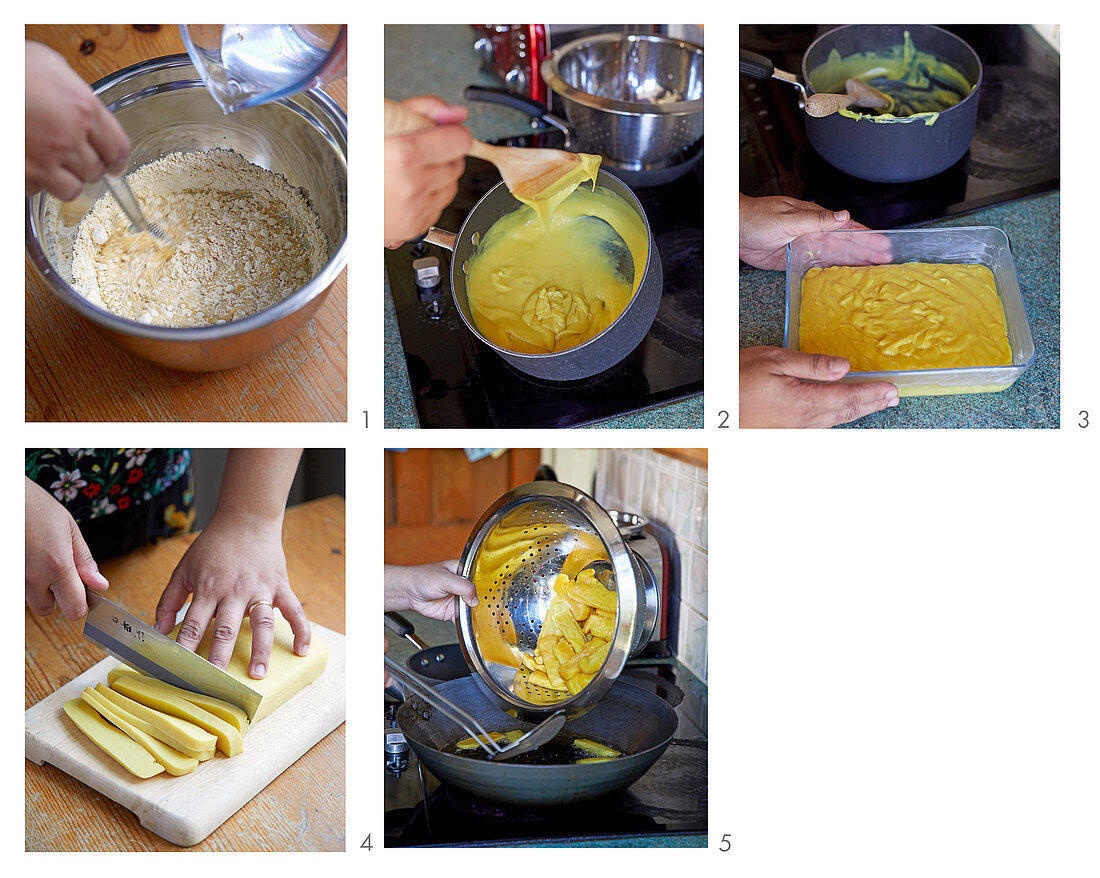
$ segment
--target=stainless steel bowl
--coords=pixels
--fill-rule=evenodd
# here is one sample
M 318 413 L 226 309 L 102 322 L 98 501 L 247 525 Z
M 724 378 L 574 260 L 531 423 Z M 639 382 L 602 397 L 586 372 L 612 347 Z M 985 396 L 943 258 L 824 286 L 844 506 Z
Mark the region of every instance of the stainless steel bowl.
M 120 317 L 89 302 L 71 287 L 71 238 L 80 220 L 104 191 L 102 183 L 87 187 L 79 200 L 67 203 L 41 192 L 26 198 L 26 244 L 28 253 L 50 290 L 66 305 L 91 322 L 108 340 L 133 354 L 163 366 L 193 371 L 210 371 L 243 365 L 293 337 L 314 315 L 347 262 L 347 121 L 345 112 L 323 92 L 314 90 L 225 116 L 209 94 L 187 55 L 181 54 L 152 59 L 111 74 L 93 85 L 94 92 L 101 98 L 129 136 L 132 144 L 131 169 L 173 152 L 219 148 L 235 150 L 251 162 L 280 174 L 306 194 L 328 239 L 329 260 L 316 276 L 281 302 L 245 318 L 217 326 L 185 328 L 151 326 Z M 58 219 L 56 227 L 46 219 L 55 213 Z
M 630 35 L 610 33 L 575 40 L 554 51 L 541 65 L 542 76 L 552 90 L 562 98 L 568 120 L 587 152 L 599 153 L 618 167 L 635 171 L 652 170 L 682 163 L 703 135 L 703 49 L 695 44 L 658 35 Z

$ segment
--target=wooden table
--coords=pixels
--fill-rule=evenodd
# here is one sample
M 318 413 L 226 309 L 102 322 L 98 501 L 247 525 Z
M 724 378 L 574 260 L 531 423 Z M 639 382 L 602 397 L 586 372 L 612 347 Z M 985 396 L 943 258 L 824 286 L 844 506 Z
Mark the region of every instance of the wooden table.
M 217 373 L 191 373 L 154 366 L 114 347 L 51 293 L 27 257 L 26 270 L 25 416 L 27 421 L 345 421 L 347 416 L 347 272 L 341 272 L 317 314 L 295 338 L 252 364 Z M 27 25 L 25 38 L 43 43 L 60 52 L 88 83 L 126 66 L 157 56 L 185 52 L 177 26 L 83 25 Z M 346 111 L 347 105 L 346 79 L 327 85 L 326 90 Z
M 345 819 L 345 725 L 340 725 L 202 843 L 188 850 L 240 851 L 343 850 Z M 38 766 L 26 760 L 26 850 L 65 851 L 180 850 L 142 827 L 132 813 L 48 764 Z M 291 584 L 310 619 L 332 630 L 344 633 L 345 531 L 344 499 L 327 497 L 288 508 L 282 536 Z M 107 656 L 104 652 L 81 637 L 81 623 L 69 622 L 59 613 L 43 618 L 25 610 L 26 651 L 25 670 L 26 708 L 32 705 Z M 102 562 L 101 569 L 111 583 L 108 597 L 151 625 L 162 588 L 196 534 L 187 534 L 164 540 L 117 559 Z

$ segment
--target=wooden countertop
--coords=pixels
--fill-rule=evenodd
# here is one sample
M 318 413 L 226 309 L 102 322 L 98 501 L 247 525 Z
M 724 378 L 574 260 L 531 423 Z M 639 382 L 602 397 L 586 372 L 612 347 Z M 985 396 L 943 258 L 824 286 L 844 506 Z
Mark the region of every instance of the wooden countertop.
M 295 338 L 254 363 L 219 373 L 192 373 L 158 367 L 119 350 L 50 293 L 31 262 L 26 257 L 25 416 L 27 421 L 342 421 L 347 418 L 347 271 L 341 272 L 317 314 Z M 82 78 L 91 83 L 116 70 L 153 57 L 185 51 L 177 26 L 87 25 L 27 25 L 25 38 L 43 43 L 59 51 Z M 325 91 L 347 110 L 346 79 L 328 85 Z
M 188 850 L 240 851 L 343 850 L 345 825 L 345 725 L 340 725 L 202 843 Z M 26 761 L 26 849 L 60 851 L 181 850 L 144 829 L 132 813 L 50 765 L 39 766 Z M 345 509 L 342 497 L 327 497 L 288 508 L 282 536 L 291 584 L 311 620 L 340 633 L 345 631 L 344 608 Z M 81 623 L 68 622 L 63 616 L 39 617 L 25 609 L 25 707 L 29 707 L 105 657 L 105 653 L 81 637 Z M 108 597 L 151 625 L 162 588 L 196 534 L 169 538 L 120 558 L 102 562 L 101 569 L 112 585 Z

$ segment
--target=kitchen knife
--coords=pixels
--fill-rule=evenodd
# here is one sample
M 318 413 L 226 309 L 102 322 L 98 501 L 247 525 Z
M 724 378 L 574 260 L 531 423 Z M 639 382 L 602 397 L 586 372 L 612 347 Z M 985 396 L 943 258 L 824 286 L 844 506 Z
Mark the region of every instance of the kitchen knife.
M 94 592 L 87 590 L 88 613 L 84 622 L 83 636 L 126 664 L 171 685 L 227 701 L 243 709 L 251 721 L 263 697 L 240 681 L 146 624 Z

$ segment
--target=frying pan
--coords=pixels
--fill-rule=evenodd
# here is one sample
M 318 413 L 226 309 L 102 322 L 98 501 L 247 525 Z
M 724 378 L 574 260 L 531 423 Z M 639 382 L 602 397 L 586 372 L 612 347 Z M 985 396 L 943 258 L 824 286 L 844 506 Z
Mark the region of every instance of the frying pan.
M 871 116 L 861 115 L 854 118 L 838 114 L 817 118 L 805 116 L 807 138 L 817 153 L 832 166 L 859 179 L 887 183 L 911 182 L 931 177 L 953 166 L 967 151 L 974 136 L 982 74 L 981 60 L 965 41 L 944 29 L 928 25 L 845 25 L 829 31 L 816 39 L 802 55 L 801 79 L 810 95 L 818 90 L 808 74 L 826 61 L 834 48 L 842 57 L 861 52 L 880 50 L 901 44 L 907 30 L 918 50 L 932 54 L 958 69 L 975 86 L 968 96 L 941 112 L 931 125 L 919 118 L 875 122 Z M 774 69 L 770 61 L 753 53 L 741 52 L 740 72 L 758 79 L 771 78 Z
M 607 743 L 628 755 L 610 761 L 578 765 L 518 765 L 507 762 L 495 763 L 445 752 L 464 734 L 459 726 L 437 713 L 421 699 L 413 695 L 397 711 L 397 722 L 420 761 L 441 781 L 485 799 L 516 805 L 535 806 L 567 805 L 591 799 L 624 789 L 641 777 L 665 751 L 678 725 L 675 711 L 660 697 L 618 681 L 597 705 L 583 715 L 569 721 L 563 730 L 579 737 L 591 737 Z M 529 725 L 509 716 L 487 700 L 471 677 L 442 683 L 437 687 L 444 695 L 459 704 L 488 730 L 504 731 Z
M 605 330 L 591 339 L 570 349 L 544 354 L 517 353 L 495 345 L 483 336 L 477 328 L 471 313 L 466 287 L 466 274 L 468 262 L 481 238 L 497 220 L 522 206 L 501 182 L 488 191 L 466 217 L 457 235 L 432 227 L 424 238 L 427 242 L 452 250 L 450 277 L 453 296 L 460 315 L 471 334 L 493 350 L 514 367 L 527 374 L 552 381 L 569 381 L 591 377 L 621 362 L 641 343 L 656 317 L 663 290 L 663 270 L 651 228 L 639 201 L 627 186 L 607 172 L 600 170 L 596 182 L 624 199 L 637 213 L 645 225 L 648 239 L 648 254 L 640 285 L 622 314 Z
M 418 651 L 406 659 L 406 666 L 413 672 L 432 681 L 445 681 L 471 675 L 470 669 L 462 653 L 461 647 L 457 642 L 440 646 L 429 646 L 415 634 L 414 627 L 404 616 L 395 612 L 389 612 L 384 615 L 386 627 L 397 635 L 405 638 L 418 647 Z

